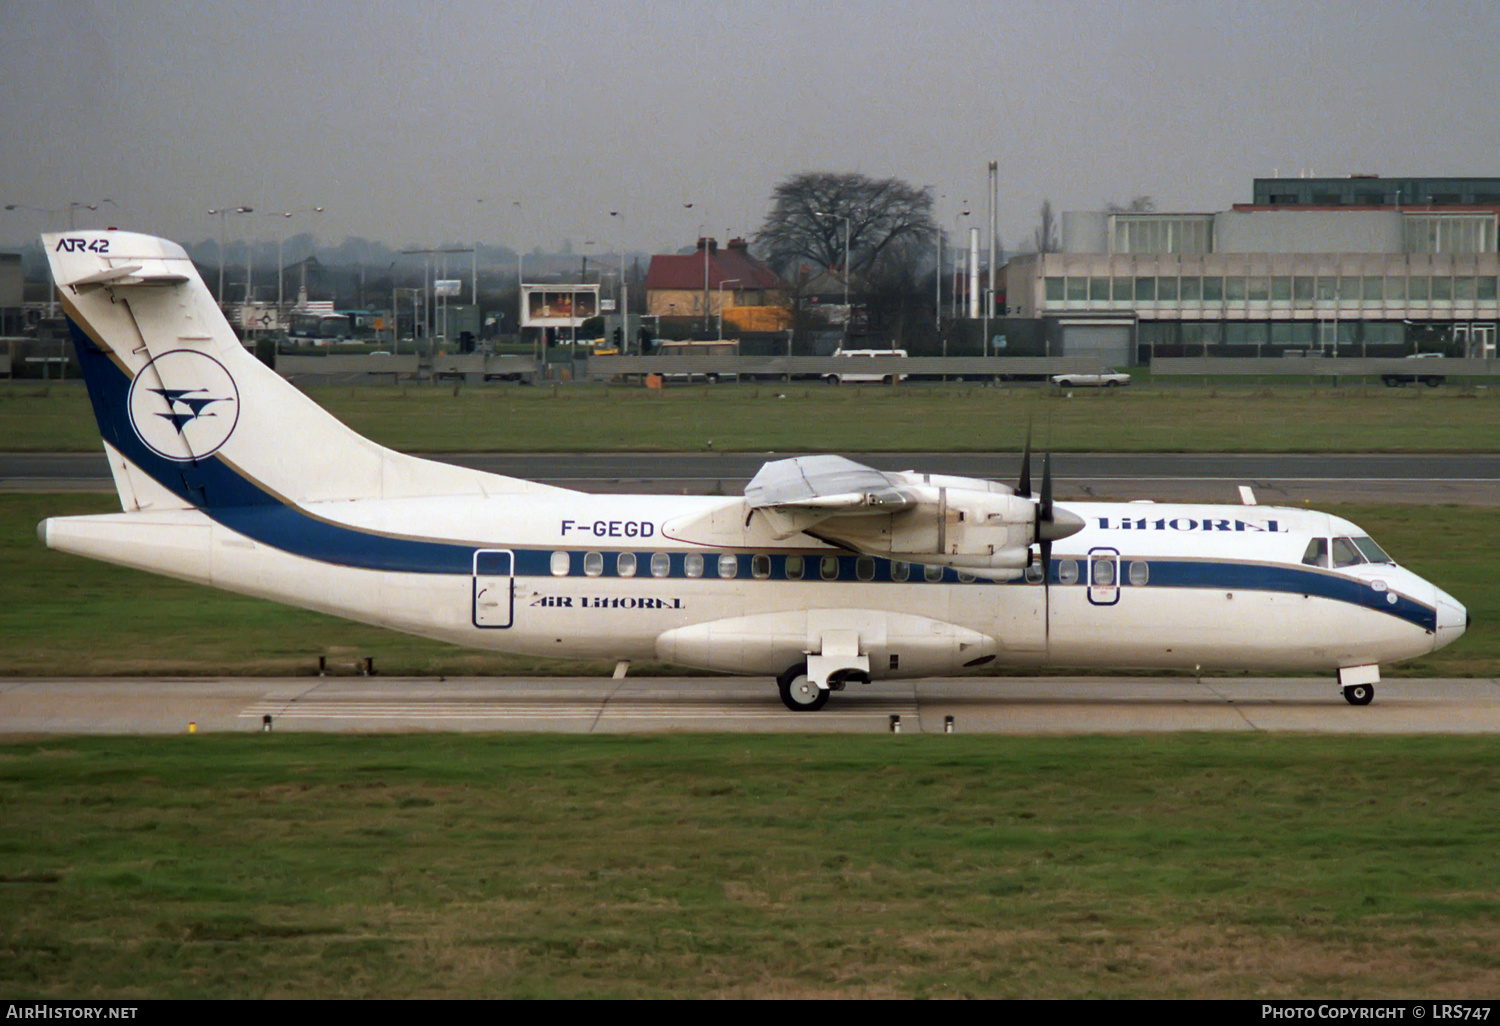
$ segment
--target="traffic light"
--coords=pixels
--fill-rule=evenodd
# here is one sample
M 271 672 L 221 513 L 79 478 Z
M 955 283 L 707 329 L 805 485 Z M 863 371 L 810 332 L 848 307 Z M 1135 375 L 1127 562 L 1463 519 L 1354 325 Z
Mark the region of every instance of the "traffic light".
M 613 337 L 614 347 L 618 350 L 622 349 L 624 335 L 623 328 L 618 326 L 613 329 Z

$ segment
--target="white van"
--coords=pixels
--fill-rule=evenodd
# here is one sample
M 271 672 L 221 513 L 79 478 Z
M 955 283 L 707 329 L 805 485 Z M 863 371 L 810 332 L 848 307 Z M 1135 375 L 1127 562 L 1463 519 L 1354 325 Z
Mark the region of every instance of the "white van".
M 877 383 L 892 384 L 906 379 L 909 375 L 904 372 L 891 374 L 883 363 L 880 368 L 859 372 L 825 374 L 823 379 L 827 384 L 856 383 Z M 870 349 L 848 350 L 840 348 L 831 355 L 836 358 L 905 358 L 909 355 L 905 349 Z

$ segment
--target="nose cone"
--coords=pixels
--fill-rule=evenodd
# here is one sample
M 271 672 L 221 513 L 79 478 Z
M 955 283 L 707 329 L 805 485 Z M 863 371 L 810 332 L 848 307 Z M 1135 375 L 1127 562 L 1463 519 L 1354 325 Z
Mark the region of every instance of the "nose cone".
M 1434 588 L 1437 615 L 1436 620 L 1436 629 L 1433 650 L 1442 648 L 1458 638 L 1466 631 L 1470 619 L 1467 610 L 1456 600 L 1440 589 Z
M 1036 534 L 1038 541 L 1057 541 L 1071 536 L 1084 529 L 1085 523 L 1080 516 L 1065 509 L 1054 506 L 1051 512 L 1051 520 L 1038 520 Z

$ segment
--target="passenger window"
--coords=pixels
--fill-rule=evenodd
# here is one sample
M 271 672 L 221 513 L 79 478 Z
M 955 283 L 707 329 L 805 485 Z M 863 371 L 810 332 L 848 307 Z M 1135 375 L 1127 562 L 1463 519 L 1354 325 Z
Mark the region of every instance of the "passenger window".
M 1312 538 L 1309 543 L 1302 560 L 1303 564 L 1320 567 L 1329 567 L 1327 538 Z
M 1335 569 L 1364 563 L 1365 559 L 1349 538 L 1334 538 L 1332 544 L 1331 550 L 1333 565 Z
M 861 581 L 869 581 L 873 580 L 875 571 L 875 563 L 873 558 L 867 555 L 863 555 L 857 558 L 855 569 L 857 579 Z
M 976 580 L 976 576 L 969 571 L 958 571 L 957 577 L 960 583 L 972 583 Z
M 839 557 L 829 555 L 821 557 L 820 564 L 820 574 L 823 580 L 837 580 L 839 576 Z
M 725 553 L 720 555 L 718 562 L 718 573 L 719 577 L 727 579 L 736 577 L 738 565 L 737 556 L 731 553 Z
M 1030 562 L 1025 569 L 1025 580 L 1030 583 L 1034 584 L 1043 582 L 1044 575 L 1044 571 L 1040 562 Z
M 669 554 L 662 552 L 652 554 L 650 568 L 652 576 L 660 578 L 667 577 L 670 573 L 670 558 Z
M 629 578 L 635 576 L 637 568 L 637 558 L 634 552 L 622 552 L 617 555 L 617 576 L 624 578 Z
M 603 554 L 599 552 L 586 552 L 584 558 L 583 565 L 585 574 L 590 577 L 596 577 L 601 576 L 603 572 L 604 562 Z
M 910 571 L 910 564 L 900 561 L 892 561 L 890 565 L 890 572 L 891 580 L 897 582 L 904 582 L 909 579 Z
M 570 569 L 570 556 L 568 552 L 562 551 L 556 551 L 552 553 L 550 560 L 550 570 L 553 576 L 567 576 Z
M 1078 563 L 1072 559 L 1061 559 L 1058 565 L 1058 572 L 1060 583 L 1070 585 L 1077 583 L 1079 574 Z
M 1145 586 L 1149 580 L 1149 565 L 1144 561 L 1132 561 L 1129 565 L 1129 581 L 1132 586 Z
M 769 577 L 771 572 L 771 561 L 769 555 L 763 554 L 757 554 L 752 556 L 751 563 L 751 568 L 752 576 L 757 579 L 765 579 Z
M 1115 565 L 1113 557 L 1107 556 L 1100 556 L 1093 559 L 1091 566 L 1092 582 L 1094 586 L 1103 587 L 1109 587 L 1115 585 Z
M 701 553 L 689 553 L 684 556 L 683 565 L 685 577 L 696 578 L 703 576 L 704 566 L 704 559 Z
M 804 558 L 801 556 L 787 556 L 785 562 L 785 575 L 788 580 L 801 580 L 804 575 Z
M 944 574 L 944 567 L 937 565 L 926 565 L 924 568 L 924 577 L 927 582 L 939 582 L 943 580 Z

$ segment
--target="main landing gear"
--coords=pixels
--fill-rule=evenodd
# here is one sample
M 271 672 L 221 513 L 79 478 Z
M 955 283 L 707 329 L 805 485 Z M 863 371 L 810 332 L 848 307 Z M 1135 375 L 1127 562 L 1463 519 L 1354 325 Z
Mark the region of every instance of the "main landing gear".
M 1374 684 L 1365 683 L 1346 686 L 1340 690 L 1346 701 L 1352 705 L 1361 706 L 1370 704 L 1374 696 Z
M 797 712 L 808 712 L 820 710 L 827 703 L 830 693 L 829 689 L 819 687 L 808 679 L 807 663 L 798 663 L 784 671 L 777 679 L 781 698 L 788 709 Z

